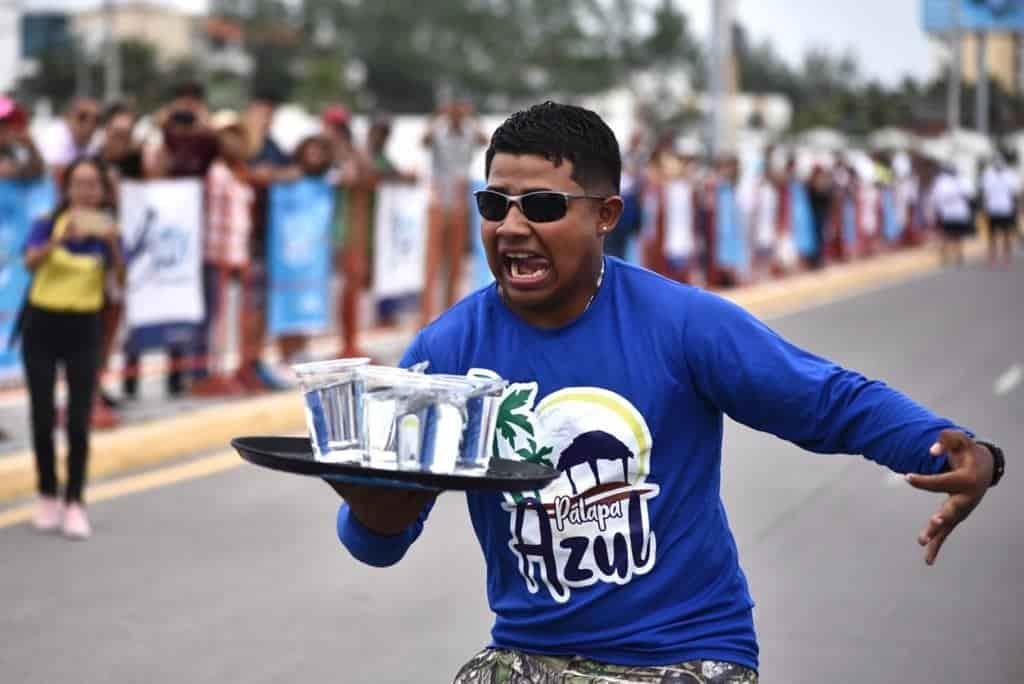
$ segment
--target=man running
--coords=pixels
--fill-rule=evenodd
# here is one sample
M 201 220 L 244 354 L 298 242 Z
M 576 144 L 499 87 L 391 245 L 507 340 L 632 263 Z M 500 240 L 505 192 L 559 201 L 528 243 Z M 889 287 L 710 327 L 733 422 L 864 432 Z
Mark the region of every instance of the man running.
M 510 381 L 500 412 L 515 418 L 499 426 L 496 447 L 502 456 L 552 464 L 563 476 L 541 492 L 468 493 L 469 511 L 486 561 L 488 599 L 496 618 L 489 646 L 459 670 L 456 683 L 571 682 L 756 682 L 758 665 L 751 599 L 719 493 L 724 414 L 817 452 L 858 453 L 909 476 L 913 486 L 950 495 L 917 538 L 930 565 L 953 528 L 969 514 L 1001 473 L 1001 454 L 888 387 L 794 347 L 743 310 L 713 294 L 666 279 L 602 254 L 603 242 L 621 215 L 619 147 L 613 133 L 595 113 L 577 107 L 546 103 L 513 115 L 493 135 L 486 157 L 487 189 L 477 195 L 483 238 L 495 283 L 469 296 L 418 335 L 401 364 L 429 361 L 432 373 L 494 373 Z M 419 535 L 433 505 L 433 495 L 333 483 L 345 500 L 337 517 L 339 539 L 358 560 L 380 567 L 397 563 Z

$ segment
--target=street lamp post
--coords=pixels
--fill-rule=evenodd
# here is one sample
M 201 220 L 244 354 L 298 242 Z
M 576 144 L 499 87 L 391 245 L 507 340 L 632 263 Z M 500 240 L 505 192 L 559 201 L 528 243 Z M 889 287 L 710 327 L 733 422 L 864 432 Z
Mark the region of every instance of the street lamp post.
M 121 61 L 114 29 L 115 13 L 114 0 L 104 0 L 103 10 L 104 60 L 104 96 L 107 101 L 117 100 L 121 94 Z
M 949 79 L 947 116 L 948 114 L 947 128 L 951 132 L 959 128 L 961 117 L 960 105 L 961 99 L 962 42 L 962 35 L 960 27 L 960 0 L 951 0 L 952 5 L 953 21 L 951 33 L 951 46 L 952 50 Z
M 987 34 L 983 31 L 979 31 L 976 35 L 976 65 L 977 75 L 975 99 L 976 113 L 975 111 L 976 127 L 979 133 L 987 136 L 989 132 L 989 79 L 986 56 Z
M 727 72 L 731 65 L 732 0 L 711 0 L 711 24 L 708 69 L 708 79 L 710 103 L 707 125 L 708 150 L 712 159 L 717 158 L 725 145 L 727 120 L 726 111 L 726 103 L 729 78 Z

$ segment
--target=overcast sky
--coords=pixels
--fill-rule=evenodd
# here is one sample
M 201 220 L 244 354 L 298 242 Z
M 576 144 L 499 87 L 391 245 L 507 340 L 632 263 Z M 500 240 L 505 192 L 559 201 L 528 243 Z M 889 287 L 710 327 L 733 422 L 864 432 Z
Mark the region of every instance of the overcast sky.
M 797 63 L 809 46 L 824 45 L 838 49 L 849 46 L 858 54 L 864 71 L 888 84 L 895 84 L 906 74 L 928 79 L 933 73 L 933 54 L 928 41 L 920 26 L 920 0 L 736 0 L 738 17 L 756 39 L 771 37 L 783 57 Z M 708 33 L 710 0 L 675 0 L 688 12 L 697 34 L 705 38 Z M 21 0 L 25 6 L 74 8 L 97 5 L 99 0 Z M 207 0 L 160 0 L 166 4 L 175 5 L 191 11 L 203 11 Z
M 864 72 L 889 84 L 896 84 L 906 73 L 927 80 L 933 73 L 933 53 L 929 40 L 921 28 L 921 0 L 736 0 L 738 18 L 756 40 L 771 38 L 779 52 L 789 61 L 798 63 L 808 47 L 824 45 L 834 49 L 852 48 L 858 55 Z M 688 13 L 695 29 L 702 36 L 707 36 L 710 18 L 710 0 L 676 0 Z

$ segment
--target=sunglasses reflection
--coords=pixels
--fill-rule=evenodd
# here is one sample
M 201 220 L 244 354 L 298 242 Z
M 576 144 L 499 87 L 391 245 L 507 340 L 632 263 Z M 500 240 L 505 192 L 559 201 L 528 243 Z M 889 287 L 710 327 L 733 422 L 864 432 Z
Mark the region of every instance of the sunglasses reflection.
M 487 189 L 474 193 L 479 213 L 487 221 L 503 221 L 514 204 L 527 220 L 540 223 L 557 221 L 565 217 L 569 208 L 569 201 L 582 199 L 605 200 L 604 196 L 573 194 L 554 191 L 536 191 L 519 195 L 510 195 L 494 190 Z

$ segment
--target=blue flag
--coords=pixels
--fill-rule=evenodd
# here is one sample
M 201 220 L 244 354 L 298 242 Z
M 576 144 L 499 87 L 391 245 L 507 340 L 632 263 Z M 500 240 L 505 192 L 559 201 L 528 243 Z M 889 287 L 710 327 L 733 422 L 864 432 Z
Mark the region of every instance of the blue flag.
M 330 228 L 334 214 L 335 192 L 323 179 L 306 178 L 296 182 L 272 186 L 270 196 L 267 266 L 269 283 L 268 330 L 271 335 L 316 333 L 326 330 L 329 324 L 329 299 L 331 251 Z
M 851 197 L 845 197 L 842 201 L 842 232 L 843 242 L 846 249 L 851 252 L 856 249 L 858 236 L 856 207 L 855 200 Z
M 814 229 L 814 219 L 807 190 L 803 183 L 794 180 L 790 185 L 791 209 L 791 231 L 796 249 L 801 256 L 808 257 L 815 255 L 818 250 L 817 240 Z
M 899 239 L 903 229 L 903 222 L 897 211 L 894 191 L 890 188 L 884 188 L 881 192 L 883 219 L 883 229 L 885 239 L 890 242 L 894 242 Z
M 721 266 L 732 269 L 739 273 L 746 270 L 748 263 L 748 250 L 744 222 L 734 188 L 729 183 L 721 183 L 718 189 L 716 207 L 716 259 Z
M 23 263 L 23 248 L 31 226 L 32 217 L 38 217 L 54 209 L 55 195 L 50 181 L 27 183 L 15 181 L 0 181 L 0 337 L 3 341 L 0 351 L 0 378 L 16 375 L 20 368 L 20 355 L 18 350 L 10 344 L 24 299 L 30 276 Z

